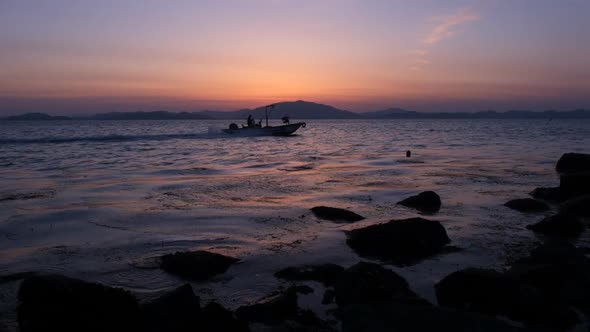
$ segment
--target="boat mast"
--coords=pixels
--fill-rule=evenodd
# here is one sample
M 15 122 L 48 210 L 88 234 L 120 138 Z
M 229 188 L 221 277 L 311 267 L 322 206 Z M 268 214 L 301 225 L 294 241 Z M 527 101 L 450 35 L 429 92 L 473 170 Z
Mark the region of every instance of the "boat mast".
M 269 109 L 273 109 L 275 106 L 276 105 L 273 104 L 265 106 L 265 113 L 266 123 L 266 127 L 268 127 L 268 118 L 270 113 Z

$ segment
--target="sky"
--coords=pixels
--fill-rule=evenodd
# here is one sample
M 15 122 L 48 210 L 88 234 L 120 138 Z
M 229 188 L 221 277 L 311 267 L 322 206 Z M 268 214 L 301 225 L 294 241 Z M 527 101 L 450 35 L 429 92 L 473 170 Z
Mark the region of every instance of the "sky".
M 55 114 L 82 114 L 113 111 L 164 110 L 176 111 L 227 110 L 256 107 L 280 101 L 305 100 L 329 104 L 342 109 L 359 112 L 398 107 L 418 111 L 466 111 L 528 109 L 533 110 L 590 108 L 590 0 L 489 0 L 485 1 L 439 0 L 292 0 L 165 1 L 147 0 L 0 0 L 0 115 L 40 112 Z

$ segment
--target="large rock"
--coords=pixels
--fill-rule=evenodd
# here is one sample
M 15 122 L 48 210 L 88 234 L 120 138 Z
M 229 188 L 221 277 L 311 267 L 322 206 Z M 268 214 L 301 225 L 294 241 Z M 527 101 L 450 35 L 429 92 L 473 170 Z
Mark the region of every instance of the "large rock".
M 432 331 L 475 332 L 513 332 L 536 331 L 513 326 L 504 321 L 486 315 L 449 308 L 434 306 L 395 304 L 386 305 L 378 304 L 369 304 L 351 305 L 338 311 L 342 321 L 342 331 L 349 332 L 388 332 L 392 331 L 399 332 Z
M 248 324 L 242 321 L 239 321 L 235 316 L 233 312 L 225 308 L 221 305 L 215 302 L 209 302 L 201 311 L 199 328 L 192 331 L 197 331 L 216 332 L 220 331 L 229 332 L 245 332 L 249 331 Z
M 549 326 L 553 328 L 564 329 L 570 328 L 579 322 L 576 313 L 567 306 L 555 301 L 536 289 L 504 274 L 491 270 L 470 268 L 452 273 L 435 285 L 437 299 L 440 305 L 458 309 L 494 315 L 506 316 L 512 319 L 522 321 L 532 326 L 541 327 Z
M 423 212 L 430 213 L 438 212 L 441 206 L 441 201 L 439 195 L 432 191 L 426 191 L 417 195 L 409 197 L 397 203 L 399 204 L 417 209 Z
M 556 171 L 562 173 L 586 172 L 590 172 L 590 154 L 574 153 L 564 153 L 558 161 L 556 165 Z
M 218 254 L 205 251 L 193 251 L 189 252 L 178 252 L 171 254 L 167 254 L 161 257 L 161 263 L 160 267 L 165 271 L 182 277 L 198 281 L 209 279 L 215 275 L 223 273 L 234 263 L 239 261 L 238 259 Z
M 295 267 L 288 267 L 275 273 L 275 277 L 293 281 L 304 281 L 311 280 L 320 282 L 326 285 L 332 285 L 344 270 L 345 269 L 337 264 L 329 264 L 315 265 L 307 265 Z
M 565 214 L 574 216 L 583 217 L 590 217 L 590 195 L 583 195 L 585 196 L 576 197 L 566 201 L 560 205 L 560 211 Z
M 411 218 L 402 220 L 395 220 L 382 224 L 374 225 L 363 228 L 357 229 L 347 232 L 347 244 L 361 256 L 374 257 L 389 261 L 397 265 L 407 265 L 412 264 L 420 260 L 438 253 L 450 240 L 444 227 L 437 221 L 433 221 L 420 218 Z
M 572 173 L 562 174 L 560 177 L 560 191 L 568 197 L 580 196 L 583 195 L 590 194 L 590 171 L 585 173 Z
M 411 304 L 430 305 L 427 301 L 421 298 L 410 289 L 406 280 L 393 271 L 384 268 L 377 264 L 365 262 L 360 262 L 344 271 L 334 285 L 335 299 L 339 307 L 343 307 L 356 304 L 379 303 L 390 302 Z
M 544 202 L 535 199 L 527 198 L 521 199 L 514 199 L 507 202 L 504 205 L 512 209 L 517 210 L 521 212 L 537 212 L 546 211 L 550 209 L 549 205 Z
M 139 331 L 141 327 L 140 314 L 138 302 L 135 297 L 125 290 L 105 286 L 100 284 L 87 282 L 58 275 L 38 275 L 23 279 L 18 292 L 18 316 L 19 328 L 21 332 L 42 331 L 93 331 Z
M 237 309 L 236 314 L 239 319 L 252 322 L 278 323 L 280 322 L 296 316 L 298 311 L 296 287 L 288 287 L 290 288 L 278 290 L 258 300 L 254 304 L 243 306 Z
M 536 232 L 548 235 L 561 236 L 577 236 L 584 231 L 585 227 L 578 219 L 578 218 L 572 215 L 562 213 L 562 214 L 553 215 L 545 218 L 539 222 L 525 227 L 532 230 Z
M 145 331 L 152 331 L 156 332 L 161 331 L 184 331 L 188 332 L 197 330 L 200 326 L 199 318 L 200 310 L 200 300 L 194 293 L 190 284 L 185 284 L 149 303 L 142 306 L 142 311 L 144 319 Z
M 353 212 L 345 209 L 337 208 L 323 206 L 319 206 L 311 209 L 314 215 L 318 218 L 335 222 L 354 222 L 359 221 L 365 219 L 364 217 Z
M 559 187 L 538 187 L 528 194 L 535 198 L 543 200 L 556 202 L 560 202 L 566 199 L 565 195 L 561 192 Z

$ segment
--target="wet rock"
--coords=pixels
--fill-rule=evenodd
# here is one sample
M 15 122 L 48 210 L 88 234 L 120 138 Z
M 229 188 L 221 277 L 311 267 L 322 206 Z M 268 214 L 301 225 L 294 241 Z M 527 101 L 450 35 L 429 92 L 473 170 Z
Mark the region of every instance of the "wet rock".
M 590 172 L 590 154 L 574 153 L 564 153 L 558 161 L 556 165 L 556 171 L 562 173 L 586 172 Z
M 548 235 L 561 236 L 577 236 L 584 231 L 585 227 L 575 216 L 561 213 L 556 215 L 550 216 L 545 218 L 541 221 L 537 223 L 530 225 L 526 226 L 527 228 L 536 232 Z
M 344 270 L 344 268 L 335 264 L 324 264 L 320 265 L 307 265 L 296 267 L 288 267 L 275 273 L 275 277 L 292 281 L 307 281 L 311 280 L 320 282 L 326 285 L 332 285 L 337 278 Z
M 569 200 L 560 205 L 560 211 L 565 214 L 574 216 L 585 217 L 590 217 L 590 195 L 587 195 L 578 197 Z
M 277 323 L 297 316 L 298 309 L 297 302 L 296 287 L 291 287 L 284 290 L 278 290 L 259 300 L 256 303 L 238 308 L 236 314 L 239 319 L 252 322 L 252 321 L 270 323 Z
M 319 206 L 311 209 L 314 215 L 318 218 L 335 222 L 354 222 L 359 221 L 365 219 L 364 217 L 357 214 L 351 211 L 339 208 L 328 207 L 324 206 Z
M 430 331 L 476 332 L 511 332 L 528 331 L 525 329 L 512 326 L 501 320 L 481 314 L 461 311 L 450 308 L 431 306 L 393 304 L 389 305 L 373 304 L 361 304 L 359 305 L 352 305 L 342 309 L 339 315 L 342 320 L 342 330 L 348 332 L 362 332 L 366 331 L 377 332 L 388 332 L 392 331 L 401 332 Z
M 192 331 L 198 331 L 215 332 L 219 331 L 230 332 L 244 332 L 249 331 L 247 323 L 238 320 L 235 316 L 233 312 L 225 308 L 221 305 L 215 302 L 210 302 L 202 309 L 200 319 L 199 328 Z
M 185 284 L 149 303 L 142 306 L 142 311 L 146 331 L 193 331 L 199 328 L 200 299 L 195 295 L 190 284 Z
M 18 294 L 18 316 L 19 328 L 21 332 L 40 331 L 137 331 L 141 328 L 139 306 L 135 297 L 126 291 L 59 275 L 37 275 L 23 279 Z
M 585 173 L 574 173 L 562 174 L 560 177 L 560 191 L 568 197 L 580 196 L 583 195 L 590 194 L 590 171 Z
M 535 212 L 546 211 L 550 209 L 549 205 L 544 202 L 535 199 L 527 198 L 522 199 L 515 199 L 511 200 L 504 204 L 507 207 L 517 210 L 521 212 Z
M 228 269 L 230 265 L 239 261 L 238 259 L 218 254 L 205 251 L 192 251 L 190 252 L 178 252 L 171 254 L 167 254 L 161 257 L 161 262 L 160 266 L 164 271 L 183 277 L 199 281 L 208 279 L 215 275 L 223 273 Z
M 563 196 L 565 195 L 560 191 L 559 187 L 540 187 L 535 189 L 531 192 L 528 194 L 535 198 L 549 201 L 560 202 L 566 199 L 567 198 Z
M 380 265 L 366 262 L 360 262 L 345 270 L 335 284 L 334 289 L 335 300 L 339 307 L 355 304 L 392 302 L 413 304 L 430 305 L 427 301 L 421 298 L 410 289 L 406 280 L 393 271 L 384 268 Z
M 470 268 L 455 272 L 444 278 L 434 286 L 438 302 L 442 306 L 492 315 L 503 315 L 515 320 L 522 321 L 532 326 L 542 327 L 549 326 L 560 329 L 570 328 L 579 322 L 576 313 L 567 306 L 548 297 L 540 290 L 530 285 L 524 284 L 518 279 L 492 270 Z
M 450 240 L 443 226 L 437 221 L 433 221 L 420 218 L 411 218 L 402 220 L 395 220 L 382 224 L 374 225 L 363 228 L 357 229 L 347 232 L 347 244 L 361 256 L 374 257 L 389 261 L 397 265 L 409 265 L 440 252 L 443 247 L 450 242 Z
M 334 290 L 329 288 L 325 290 L 322 300 L 322 304 L 326 305 L 330 304 L 334 302 L 335 294 Z
M 439 195 L 432 191 L 426 191 L 417 195 L 409 197 L 397 203 L 398 204 L 417 209 L 423 212 L 432 213 L 439 211 L 441 205 L 441 201 Z

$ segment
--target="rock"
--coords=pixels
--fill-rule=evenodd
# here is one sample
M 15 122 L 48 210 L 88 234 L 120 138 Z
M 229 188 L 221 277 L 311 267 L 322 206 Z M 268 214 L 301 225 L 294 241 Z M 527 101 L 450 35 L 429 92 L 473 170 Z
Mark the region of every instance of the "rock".
M 538 187 L 528 194 L 537 199 L 540 199 L 550 201 L 560 202 L 566 199 L 565 195 L 560 191 L 559 187 Z
M 562 173 L 586 172 L 590 172 L 590 154 L 572 153 L 564 153 L 558 161 L 556 165 L 556 171 Z
M 330 304 L 334 302 L 335 294 L 334 290 L 329 288 L 328 287 L 324 293 L 321 303 L 325 305 L 326 305 Z
M 585 173 L 574 173 L 562 174 L 560 177 L 560 191 L 568 197 L 580 196 L 590 194 L 590 172 Z
M 18 292 L 18 316 L 19 328 L 21 332 L 40 331 L 127 331 L 139 331 L 141 327 L 140 314 L 138 302 L 135 297 L 125 290 L 105 286 L 59 275 L 37 275 L 23 279 Z
M 306 281 L 311 280 L 320 282 L 326 285 L 332 285 L 337 278 L 344 270 L 344 268 L 335 264 L 324 264 L 320 265 L 307 265 L 296 267 L 288 267 L 275 273 L 275 277 L 292 281 Z
M 182 277 L 200 281 L 213 277 L 215 275 L 223 273 L 234 263 L 239 261 L 238 259 L 218 254 L 205 251 L 194 251 L 190 252 L 178 252 L 171 254 L 167 254 L 161 257 L 161 263 L 160 267 L 165 271 Z
M 411 218 L 402 220 L 395 220 L 382 224 L 374 225 L 363 228 L 357 229 L 347 232 L 347 244 L 361 256 L 374 257 L 389 261 L 397 265 L 407 265 L 412 264 L 420 260 L 438 253 L 450 240 L 443 226 L 437 221 L 433 221 L 420 218 Z
M 364 217 L 357 214 L 351 211 L 343 209 L 323 206 L 319 206 L 311 209 L 314 215 L 318 218 L 335 222 L 354 222 L 359 221 L 365 219 Z
M 201 313 L 199 329 L 192 330 L 197 331 L 215 332 L 219 331 L 230 332 L 244 332 L 249 331 L 248 325 L 244 322 L 240 321 L 234 316 L 233 312 L 227 309 L 215 302 L 211 302 L 202 309 Z
M 442 306 L 492 315 L 503 315 L 515 320 L 523 321 L 529 325 L 539 327 L 549 326 L 560 329 L 570 328 L 579 322 L 576 313 L 567 306 L 553 300 L 534 287 L 522 283 L 518 280 L 507 275 L 491 270 L 471 268 L 455 272 L 444 278 L 434 286 L 438 302 Z
M 467 312 L 445 307 L 396 304 L 387 305 L 375 304 L 361 304 L 359 305 L 352 305 L 340 310 L 339 316 L 342 320 L 342 331 L 351 332 L 388 332 L 392 331 L 399 332 L 432 331 L 475 332 L 523 332 L 528 330 L 512 326 L 501 320 L 488 316 L 476 313 Z
M 441 205 L 441 201 L 439 195 L 432 191 L 426 191 L 417 195 L 409 197 L 397 203 L 398 204 L 417 209 L 423 212 L 432 213 L 439 211 Z
M 406 280 L 393 271 L 384 268 L 377 264 L 365 262 L 360 262 L 345 270 L 335 284 L 334 289 L 335 300 L 339 307 L 356 304 L 389 302 L 430 305 L 427 301 L 421 298 L 410 289 Z
M 565 214 L 558 214 L 551 216 L 547 217 L 538 223 L 526 226 L 527 228 L 532 230 L 536 232 L 548 235 L 565 236 L 577 236 L 581 234 L 586 227 L 575 217 L 571 215 Z
M 590 217 L 590 195 L 586 195 L 584 196 L 576 197 L 569 200 L 560 205 L 560 211 L 565 214 L 573 216 L 584 217 Z
M 515 199 L 511 200 L 504 204 L 506 206 L 512 209 L 517 210 L 521 212 L 535 212 L 546 211 L 550 209 L 549 205 L 541 201 L 535 199 L 527 198 L 522 199 Z
M 296 287 L 290 287 L 285 290 L 278 290 L 259 300 L 254 304 L 243 306 L 237 309 L 236 314 L 240 320 L 270 323 L 277 323 L 297 316 L 298 309 L 297 302 Z
M 144 319 L 145 331 L 192 331 L 197 330 L 199 326 L 200 302 L 199 298 L 195 295 L 190 284 L 185 284 L 153 301 L 142 306 L 142 312 Z

